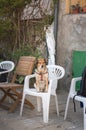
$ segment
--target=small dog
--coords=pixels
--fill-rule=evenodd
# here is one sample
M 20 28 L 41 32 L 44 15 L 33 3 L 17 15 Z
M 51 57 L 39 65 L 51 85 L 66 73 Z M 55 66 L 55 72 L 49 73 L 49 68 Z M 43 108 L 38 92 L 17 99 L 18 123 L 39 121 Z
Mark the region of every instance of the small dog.
M 40 59 L 38 59 L 37 64 L 37 69 L 35 73 L 36 73 L 36 82 L 35 87 L 38 93 L 39 92 L 47 92 L 48 90 L 48 71 L 46 65 L 46 60 L 42 58 Z

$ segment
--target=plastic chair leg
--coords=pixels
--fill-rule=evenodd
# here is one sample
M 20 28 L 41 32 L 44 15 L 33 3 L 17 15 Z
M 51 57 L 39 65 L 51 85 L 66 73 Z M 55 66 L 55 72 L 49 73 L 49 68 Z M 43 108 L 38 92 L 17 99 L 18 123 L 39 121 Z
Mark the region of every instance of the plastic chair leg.
M 45 97 L 42 98 L 43 108 L 43 119 L 44 123 L 48 123 L 49 115 L 49 99 L 48 99 Z
M 86 104 L 84 102 L 84 130 L 86 130 Z
M 66 107 L 65 111 L 64 120 L 66 120 L 67 116 L 69 103 L 70 99 L 70 96 L 68 96 Z
M 37 97 L 37 109 L 39 113 L 41 110 L 42 103 L 41 102 L 41 98 L 39 97 Z
M 55 99 L 56 106 L 57 114 L 59 117 L 59 111 L 58 102 L 58 98 L 56 94 Z
M 22 116 L 22 113 L 24 104 L 25 98 L 25 94 L 23 94 L 22 102 L 21 105 L 20 112 L 20 116 Z

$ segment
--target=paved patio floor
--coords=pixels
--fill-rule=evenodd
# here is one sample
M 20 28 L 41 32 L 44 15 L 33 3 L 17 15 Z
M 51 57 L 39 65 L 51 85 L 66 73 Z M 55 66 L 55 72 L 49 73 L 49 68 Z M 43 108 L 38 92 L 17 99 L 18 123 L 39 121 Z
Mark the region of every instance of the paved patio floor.
M 50 106 L 49 123 L 45 124 L 44 122 L 43 124 L 42 113 L 43 112 L 37 112 L 36 107 L 36 98 L 34 97 L 28 97 L 33 104 L 35 105 L 35 109 L 33 110 L 26 106 L 24 106 L 23 115 L 22 117 L 19 116 L 20 106 L 20 104 L 17 108 L 14 113 L 9 113 L 7 109 L 2 108 L 2 106 L 0 106 L 0 130 L 83 130 L 83 112 L 82 108 L 79 107 L 79 103 L 77 101 L 76 106 L 77 110 L 75 114 L 75 112 L 73 112 L 73 105 L 72 100 L 71 100 L 69 108 L 68 115 L 67 119 L 64 122 L 64 114 L 66 102 L 67 97 L 68 93 L 68 92 L 60 90 L 59 92 L 58 90 L 59 107 L 60 114 L 59 118 L 56 114 L 56 109 L 54 99 L 54 97 L 51 98 Z

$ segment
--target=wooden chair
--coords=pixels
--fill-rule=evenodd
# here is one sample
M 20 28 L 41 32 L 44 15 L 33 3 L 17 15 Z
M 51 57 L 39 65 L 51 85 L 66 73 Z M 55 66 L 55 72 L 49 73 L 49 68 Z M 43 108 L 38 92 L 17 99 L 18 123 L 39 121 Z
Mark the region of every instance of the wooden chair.
M 5 93 L 0 101 L 1 104 L 4 100 L 5 100 L 7 96 L 11 98 L 14 102 L 13 103 L 9 110 L 9 112 L 13 112 L 15 109 L 17 105 L 18 105 L 22 98 L 22 94 L 23 84 L 15 83 L 16 79 L 17 81 L 18 76 L 24 76 L 32 74 L 33 68 L 34 68 L 34 64 L 36 59 L 35 57 L 23 56 L 21 56 L 15 70 L 12 80 L 10 83 L 0 83 L 0 89 L 3 89 L 4 93 Z M 32 110 L 34 107 L 32 103 L 26 99 L 25 102 L 27 104 L 31 107 Z

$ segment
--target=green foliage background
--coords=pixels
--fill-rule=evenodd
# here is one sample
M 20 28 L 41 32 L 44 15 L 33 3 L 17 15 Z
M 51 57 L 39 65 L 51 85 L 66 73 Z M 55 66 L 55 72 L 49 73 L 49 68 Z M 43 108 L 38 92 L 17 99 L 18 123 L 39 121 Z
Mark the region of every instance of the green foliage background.
M 37 57 L 42 56 L 39 50 L 38 51 L 36 45 L 39 43 L 34 43 L 34 38 L 33 41 L 32 43 L 30 40 L 27 40 L 29 35 L 31 35 L 27 30 L 27 21 L 23 22 L 21 22 L 21 18 L 22 12 L 26 5 L 29 4 L 30 4 L 31 0 L 0 0 L 0 59 L 2 58 L 7 60 L 8 59 L 16 60 L 22 55 L 32 55 Z M 45 25 L 51 24 L 54 18 L 54 15 L 50 16 L 51 15 L 46 15 L 41 21 L 39 25 L 39 22 L 35 24 L 35 27 L 34 24 L 30 26 L 33 26 L 34 30 L 38 30 L 35 32 L 40 32 L 41 28 L 40 30 L 41 27 L 43 31 L 44 24 Z M 42 30 L 40 36 L 42 40 L 38 41 L 41 43 L 41 42 L 44 38 L 44 34 Z M 26 41 L 24 41 L 23 31 L 23 27 L 25 31 L 24 34 L 26 37 Z M 56 0 L 53 0 L 54 4 L 56 4 Z M 36 29 L 36 24 L 37 24 L 37 28 Z M 33 34 L 32 35 L 33 37 Z

